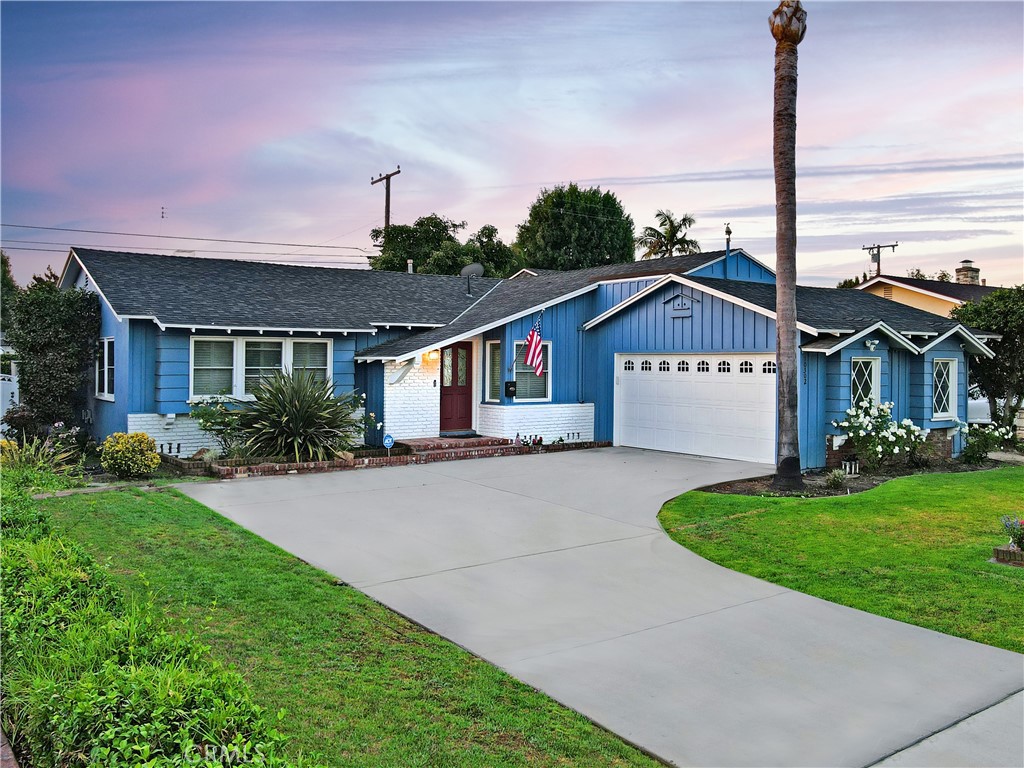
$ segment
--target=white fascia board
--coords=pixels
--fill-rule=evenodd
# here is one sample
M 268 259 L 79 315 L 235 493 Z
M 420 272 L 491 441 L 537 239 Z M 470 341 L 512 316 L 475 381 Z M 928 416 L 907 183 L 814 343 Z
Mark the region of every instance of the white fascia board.
M 74 252 L 73 248 L 71 248 L 63 266 L 58 283 L 58 288 L 63 289 L 70 287 L 65 285 L 65 279 L 68 274 L 69 267 L 74 263 L 77 263 L 81 269 L 81 264 Z
M 925 352 L 954 335 L 960 335 L 976 349 L 977 353 L 991 359 L 995 357 L 994 352 L 990 349 L 964 326 L 958 325 L 935 339 L 926 346 L 922 348 L 922 352 Z
M 432 323 L 410 322 L 371 322 L 370 325 L 376 327 L 383 327 L 388 330 L 392 327 L 405 327 L 406 329 L 419 328 L 423 328 L 430 329 L 442 327 L 446 324 L 442 323 Z
M 73 257 L 78 266 L 87 277 L 90 284 L 110 310 L 119 323 L 126 318 L 116 312 L 98 284 L 86 268 L 81 260 L 72 248 L 69 255 L 69 260 L 62 272 L 61 283 L 63 282 L 63 277 L 66 272 L 71 259 Z
M 871 326 L 846 338 L 839 341 L 824 353 L 828 356 L 867 336 L 880 331 L 888 336 L 900 346 L 915 354 L 919 354 L 923 351 L 909 341 L 899 333 L 882 321 L 879 321 Z
M 958 306 L 963 304 L 964 302 L 951 296 L 931 291 L 915 286 L 889 279 L 885 276 L 876 276 L 854 287 L 859 290 L 863 290 L 873 285 L 881 283 L 902 288 L 952 303 Z
M 383 361 L 402 361 L 410 359 L 434 349 L 438 349 L 476 336 L 497 327 L 563 302 L 570 300 L 597 288 L 595 283 L 530 308 L 477 327 L 463 333 L 444 338 L 417 349 L 397 355 L 383 356 L 364 356 L 356 355 L 356 359 L 364 362 Z
M 583 325 L 584 330 L 588 330 L 603 322 L 623 309 L 643 299 L 649 294 L 658 290 L 665 285 L 672 282 L 680 284 L 708 294 L 772 319 L 776 319 L 776 313 L 753 303 L 743 300 L 724 292 L 675 274 L 670 274 L 661 279 L 607 310 L 587 323 Z M 821 332 L 806 324 L 798 322 L 796 327 L 800 330 L 816 336 Z
M 534 272 L 527 268 L 522 268 L 514 274 L 506 279 L 512 280 L 524 274 L 536 277 L 538 273 Z
M 131 319 L 151 319 L 163 329 L 170 328 L 178 328 L 194 330 L 216 330 L 229 332 L 238 331 L 249 331 L 279 333 L 285 333 L 304 332 L 321 334 L 326 333 L 364 333 L 377 334 L 377 328 L 332 328 L 292 327 L 247 326 L 235 325 L 213 325 L 198 323 L 185 324 L 177 323 L 162 324 L 155 316 L 124 316 Z

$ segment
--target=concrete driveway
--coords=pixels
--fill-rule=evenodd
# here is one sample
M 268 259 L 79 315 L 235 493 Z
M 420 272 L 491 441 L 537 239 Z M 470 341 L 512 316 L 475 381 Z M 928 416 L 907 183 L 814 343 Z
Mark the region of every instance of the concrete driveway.
M 181 491 L 461 645 L 670 763 L 702 766 L 869 766 L 938 732 L 956 736 L 955 724 L 984 709 L 1010 719 L 1023 717 L 1024 660 L 1022 656 L 835 605 L 713 565 L 669 540 L 655 519 L 662 502 L 684 491 L 718 481 L 769 474 L 765 465 L 617 448 L 182 486 Z M 996 734 L 995 764 L 1024 764 L 1019 728 Z M 905 751 L 900 765 L 936 764 L 936 753 Z M 953 752 L 971 749 L 962 739 L 953 738 Z

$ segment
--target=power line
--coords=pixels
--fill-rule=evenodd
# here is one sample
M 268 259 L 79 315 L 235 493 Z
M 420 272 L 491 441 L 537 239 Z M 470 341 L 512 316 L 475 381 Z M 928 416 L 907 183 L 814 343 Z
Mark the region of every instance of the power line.
M 359 250 L 365 252 L 364 248 L 353 246 L 314 245 L 291 243 L 262 241 L 240 240 L 200 237 L 174 236 L 155 234 L 118 232 L 56 227 L 51 227 L 32 225 L 21 225 L 4 223 L 0 226 L 16 228 L 27 229 L 122 236 L 211 242 L 243 244 L 265 245 L 283 247 L 310 248 L 339 249 Z
M 76 247 L 106 250 L 129 249 L 133 250 L 174 251 L 183 249 L 149 246 L 130 246 L 126 245 L 110 246 L 91 244 L 87 245 L 52 241 L 43 241 L 19 239 L 4 239 L 3 243 L 22 243 L 34 245 L 56 245 L 68 248 Z M 270 256 L 283 256 L 302 255 L 301 250 L 285 252 L 256 252 L 252 251 L 212 249 L 202 248 L 199 252 L 206 253 Z M 64 252 L 53 249 L 38 249 L 7 245 L 8 250 L 43 250 L 57 252 Z M 336 255 L 329 255 L 335 258 L 360 259 L 365 257 L 358 255 L 340 254 Z

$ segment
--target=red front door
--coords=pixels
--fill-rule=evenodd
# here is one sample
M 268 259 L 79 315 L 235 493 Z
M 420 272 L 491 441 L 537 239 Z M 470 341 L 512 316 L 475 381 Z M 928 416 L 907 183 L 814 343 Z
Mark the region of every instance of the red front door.
M 472 430 L 472 342 L 459 342 L 441 350 L 440 422 L 441 433 L 449 432 L 468 431 Z

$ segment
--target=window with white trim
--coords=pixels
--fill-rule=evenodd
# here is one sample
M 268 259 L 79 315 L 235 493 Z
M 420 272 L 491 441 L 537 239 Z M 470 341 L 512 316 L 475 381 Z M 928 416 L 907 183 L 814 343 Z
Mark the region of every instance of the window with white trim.
M 955 359 L 935 359 L 933 363 L 933 419 L 953 419 L 956 415 L 957 389 L 957 371 Z
M 542 346 L 543 373 L 539 376 L 535 373 L 534 368 L 525 363 L 525 342 L 515 343 L 515 361 L 514 370 L 516 385 L 516 401 L 543 400 L 550 400 L 550 342 L 544 341 Z
M 307 371 L 318 381 L 332 380 L 331 367 L 332 341 L 326 340 L 264 338 L 245 338 L 233 339 L 192 337 L 190 363 L 190 399 L 222 395 L 250 399 L 257 384 L 277 371 Z
M 114 400 L 115 388 L 115 372 L 114 339 L 110 337 L 100 338 L 96 359 L 95 394 L 98 399 L 109 400 Z
M 855 358 L 851 358 L 851 405 L 857 407 L 861 402 L 880 403 L 880 358 Z
M 501 341 L 486 341 L 486 374 L 487 378 L 486 397 L 487 401 L 495 402 L 500 400 L 502 388 L 502 374 Z

